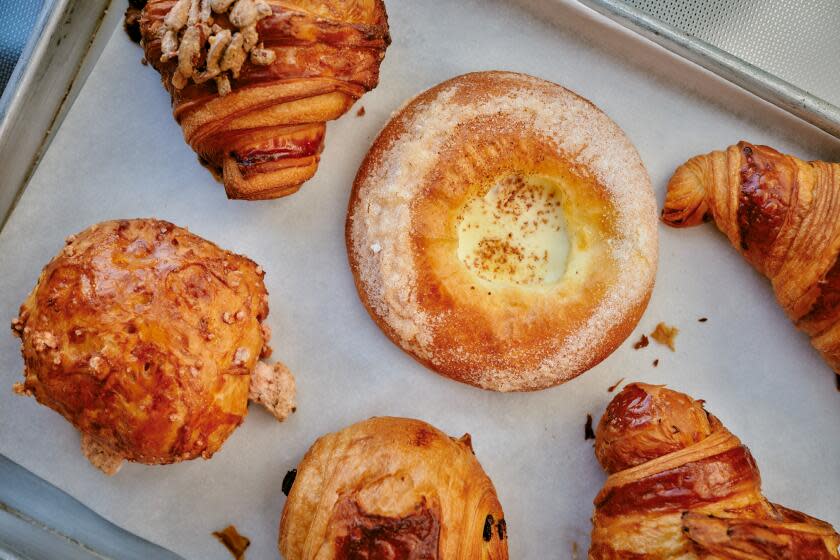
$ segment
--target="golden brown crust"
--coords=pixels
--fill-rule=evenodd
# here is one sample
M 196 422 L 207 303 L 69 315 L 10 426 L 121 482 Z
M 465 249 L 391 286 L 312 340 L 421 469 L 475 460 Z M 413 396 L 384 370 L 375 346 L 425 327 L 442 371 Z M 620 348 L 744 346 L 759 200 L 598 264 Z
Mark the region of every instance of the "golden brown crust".
M 164 85 L 172 96 L 174 116 L 183 128 L 185 139 L 199 156 L 201 162 L 223 181 L 229 197 L 253 200 L 280 197 L 293 193 L 316 172 L 324 140 L 325 122 L 340 117 L 366 92 L 376 87 L 379 77 L 379 67 L 390 41 L 386 11 L 382 0 L 320 0 L 313 2 L 294 0 L 265 0 L 272 8 L 272 15 L 259 20 L 256 29 L 264 48 L 274 53 L 274 61 L 266 66 L 246 61 L 232 84 L 232 93 L 219 97 L 213 79 L 200 84 L 190 83 L 181 89 L 173 87 L 172 78 L 178 66 L 177 57 L 162 62 L 160 29 L 175 0 L 150 0 L 142 12 L 141 28 L 146 59 L 160 72 Z M 214 24 L 226 29 L 232 27 L 226 14 L 216 15 Z
M 62 415 L 101 448 L 130 460 L 156 465 L 212 455 L 246 416 L 250 376 L 266 344 L 261 324 L 268 314 L 267 294 L 259 267 L 246 257 L 238 256 L 165 221 L 146 219 L 103 222 L 69 238 L 65 247 L 45 268 L 12 327 L 21 340 L 25 368 L 23 390 Z
M 381 132 L 358 172 L 349 204 L 346 231 L 349 261 L 360 296 L 373 319 L 392 340 L 426 366 L 459 381 L 494 390 L 536 390 L 566 381 L 602 361 L 630 334 L 647 305 L 656 269 L 656 233 L 655 204 L 647 175 L 633 147 L 615 124 L 587 101 L 557 85 L 521 74 L 489 72 L 464 75 L 434 87 L 408 103 Z M 568 274 L 559 283 L 538 287 L 492 283 L 472 273 L 457 256 L 458 223 L 467 204 L 485 195 L 493 183 L 506 175 L 549 177 L 564 186 L 566 220 L 572 235 L 573 252 L 582 262 L 580 275 Z
M 840 536 L 826 523 L 768 502 L 761 493 L 761 481 L 758 469 L 748 449 L 713 416 L 704 411 L 702 402 L 663 387 L 634 383 L 625 387 L 611 402 L 596 431 L 596 457 L 611 475 L 596 498 L 590 559 L 684 560 L 717 559 L 772 560 L 809 558 L 830 560 L 839 558 Z
M 780 305 L 795 324 L 812 338 L 812 342 L 835 372 L 840 373 L 840 221 L 836 218 L 840 213 L 840 164 L 816 161 L 806 162 L 768 147 L 741 142 L 722 151 L 694 157 L 677 169 L 669 184 L 662 220 L 673 227 L 689 227 L 711 219 L 746 259 L 770 280 Z
M 341 559 L 458 560 L 507 560 L 507 531 L 502 509 L 491 482 L 474 456 L 468 436 L 455 440 L 422 421 L 396 418 L 374 418 L 320 438 L 307 453 L 300 465 L 281 518 L 279 545 L 281 553 L 287 560 Z

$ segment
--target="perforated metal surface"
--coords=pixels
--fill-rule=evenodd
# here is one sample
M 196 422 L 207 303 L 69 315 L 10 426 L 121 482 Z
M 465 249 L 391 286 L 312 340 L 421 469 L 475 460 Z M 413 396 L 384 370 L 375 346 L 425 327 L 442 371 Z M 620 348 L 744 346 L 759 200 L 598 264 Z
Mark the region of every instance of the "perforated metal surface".
M 703 40 L 795 85 L 811 94 L 840 106 L 840 4 L 840 0 L 623 0 L 627 4 L 676 27 L 686 33 Z
M 4 90 L 40 13 L 45 0 L 0 0 L 0 94 Z

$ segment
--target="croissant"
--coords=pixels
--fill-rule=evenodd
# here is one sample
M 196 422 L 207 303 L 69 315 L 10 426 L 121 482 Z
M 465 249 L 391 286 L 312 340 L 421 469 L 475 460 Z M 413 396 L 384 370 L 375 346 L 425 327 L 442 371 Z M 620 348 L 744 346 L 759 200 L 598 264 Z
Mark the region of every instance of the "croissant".
M 663 387 L 636 383 L 626 386 L 610 403 L 597 428 L 595 445 L 597 458 L 610 475 L 595 500 L 590 560 L 623 559 L 737 560 L 838 559 L 840 536 L 829 524 L 767 501 L 761 492 L 759 471 L 748 449 L 713 416 L 704 410 L 703 402 Z
M 294 193 L 315 174 L 323 147 L 326 122 L 342 116 L 361 95 L 377 86 L 380 65 L 390 40 L 386 11 L 383 0 L 150 0 L 145 6 L 139 23 L 146 58 L 160 73 L 164 85 L 171 95 L 174 113 L 187 141 L 202 162 L 224 184 L 228 197 L 247 200 L 277 198 Z
M 422 421 L 399 418 L 373 418 L 321 438 L 310 448 L 296 471 L 291 471 L 283 485 L 288 498 L 282 514 L 279 542 L 280 552 L 286 560 L 386 560 L 507 560 L 507 525 L 493 485 L 474 455 L 469 434 L 455 440 Z M 290 493 L 286 486 L 294 475 Z
M 767 147 L 740 142 L 737 146 L 695 157 L 677 169 L 669 184 L 663 214 L 664 223 L 674 227 L 689 227 L 712 219 L 731 242 L 756 269 L 770 279 L 780 305 L 799 328 L 810 336 L 812 343 L 836 373 L 840 373 L 840 225 L 840 164 L 817 161 L 807 162 Z

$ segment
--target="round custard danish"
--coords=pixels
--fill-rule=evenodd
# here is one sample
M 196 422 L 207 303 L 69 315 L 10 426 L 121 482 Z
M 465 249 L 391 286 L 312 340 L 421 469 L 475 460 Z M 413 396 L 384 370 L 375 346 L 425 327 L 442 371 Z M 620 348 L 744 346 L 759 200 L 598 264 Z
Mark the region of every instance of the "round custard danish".
M 507 524 L 493 484 L 475 457 L 469 434 L 456 440 L 420 420 L 380 417 L 361 422 L 318 439 L 305 456 L 296 471 L 291 471 L 284 481 L 284 490 L 288 495 L 280 523 L 279 549 L 285 560 L 333 559 L 338 560 L 508 560 Z
M 537 390 L 567 381 L 603 360 L 631 333 L 648 303 L 657 265 L 656 207 L 650 180 L 635 149 L 617 125 L 591 103 L 561 86 L 525 75 L 499 71 L 462 75 L 423 93 L 398 112 L 376 140 L 357 175 L 349 205 L 346 230 L 349 259 L 361 299 L 376 322 L 391 339 L 426 366 L 459 381 L 498 391 Z

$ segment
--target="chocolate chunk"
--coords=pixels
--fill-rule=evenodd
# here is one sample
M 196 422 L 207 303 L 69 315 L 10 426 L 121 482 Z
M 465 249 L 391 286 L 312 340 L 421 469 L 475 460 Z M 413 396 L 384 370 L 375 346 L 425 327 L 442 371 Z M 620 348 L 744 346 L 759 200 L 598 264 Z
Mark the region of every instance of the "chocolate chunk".
M 595 434 L 593 428 L 593 419 L 591 414 L 587 414 L 587 419 L 585 425 L 585 440 L 595 439 Z
M 483 531 L 483 540 L 488 543 L 492 537 L 494 521 L 492 514 L 488 514 L 485 520 Z
M 507 535 L 507 531 L 506 522 L 503 518 L 498 521 L 497 526 L 497 532 L 500 540 L 505 540 Z
M 288 496 L 292 488 L 296 478 L 297 473 L 297 469 L 292 469 L 286 473 L 282 482 L 282 491 L 284 495 Z

